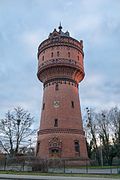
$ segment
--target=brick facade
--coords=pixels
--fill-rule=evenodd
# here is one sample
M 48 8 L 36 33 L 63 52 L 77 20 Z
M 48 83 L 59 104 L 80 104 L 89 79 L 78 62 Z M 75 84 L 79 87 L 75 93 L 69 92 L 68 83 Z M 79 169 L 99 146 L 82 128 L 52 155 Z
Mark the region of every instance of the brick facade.
M 44 91 L 42 108 L 40 126 L 38 133 L 36 154 L 38 157 L 45 158 L 78 158 L 87 159 L 87 152 L 86 148 L 85 135 L 83 129 L 81 114 L 79 97 L 78 90 L 78 84 L 84 77 L 84 72 L 83 59 L 84 55 L 83 50 L 83 41 L 78 41 L 69 36 L 69 32 L 63 33 L 61 25 L 58 32 L 55 28 L 48 38 L 39 45 L 38 52 L 38 71 L 37 75 L 40 81 L 43 82 Z

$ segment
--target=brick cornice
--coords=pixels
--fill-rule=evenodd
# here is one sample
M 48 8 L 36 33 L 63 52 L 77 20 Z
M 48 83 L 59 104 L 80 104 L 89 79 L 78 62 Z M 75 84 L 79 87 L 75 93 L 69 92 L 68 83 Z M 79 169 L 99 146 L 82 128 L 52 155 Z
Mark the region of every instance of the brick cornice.
M 82 65 L 79 64 L 81 63 L 74 61 L 76 60 L 70 59 L 61 58 L 57 58 L 55 59 L 51 59 L 40 64 L 41 65 L 37 68 L 41 70 L 50 66 L 62 65 L 62 66 L 66 65 L 72 67 L 74 67 L 78 69 L 81 68 L 79 69 L 83 69 Z
M 46 80 L 42 77 L 42 73 L 43 75 L 44 73 L 46 78 L 47 72 L 51 71 L 49 72 L 53 71 L 53 74 L 56 75 L 54 71 L 54 69 L 57 69 L 58 67 L 58 72 L 60 72 L 64 74 L 65 77 L 65 71 L 68 78 L 68 74 L 69 74 L 71 78 L 71 73 L 73 73 L 72 76 L 74 79 L 75 81 L 75 76 L 79 76 L 78 82 L 77 83 L 83 79 L 84 77 L 84 70 L 82 66 L 80 65 L 81 64 L 71 59 L 57 58 L 59 59 L 51 59 L 41 64 L 40 65 L 38 68 L 38 74 L 37 72 L 38 79 L 42 81 L 44 83 Z M 66 70 L 69 69 L 68 71 Z
M 85 132 L 82 130 L 77 129 L 63 128 L 55 128 L 53 129 L 46 129 L 40 130 L 38 131 L 38 135 L 46 134 L 57 133 L 65 133 L 74 134 L 78 134 L 85 135 Z

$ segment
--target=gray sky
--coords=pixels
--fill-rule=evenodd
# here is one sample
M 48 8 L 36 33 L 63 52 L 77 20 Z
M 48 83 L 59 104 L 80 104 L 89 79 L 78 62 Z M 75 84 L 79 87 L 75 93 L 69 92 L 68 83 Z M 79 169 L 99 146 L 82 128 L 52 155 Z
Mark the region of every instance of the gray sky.
M 41 41 L 48 37 L 49 33 L 53 31 L 53 29 L 58 27 L 60 20 L 62 23 L 63 31 L 69 30 L 71 36 L 79 40 L 81 39 L 84 41 L 85 65 L 85 71 L 86 75 L 84 81 L 80 84 L 79 91 L 81 100 L 81 104 L 83 111 L 86 106 L 93 107 L 97 109 L 102 108 L 107 108 L 120 105 L 120 46 L 120 0 L 23 0 L 19 1 L 15 0 L 0 0 L 0 118 L 3 117 L 5 112 L 9 109 L 11 109 L 17 106 L 21 106 L 31 112 L 35 117 L 37 122 L 39 119 L 42 100 L 42 85 L 38 80 L 36 75 L 37 71 L 37 48 Z

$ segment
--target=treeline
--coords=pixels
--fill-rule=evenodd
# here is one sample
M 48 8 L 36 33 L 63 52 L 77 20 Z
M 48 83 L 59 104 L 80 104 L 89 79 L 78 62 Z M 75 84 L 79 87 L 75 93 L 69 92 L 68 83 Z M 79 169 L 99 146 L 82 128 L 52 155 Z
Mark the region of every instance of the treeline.
M 12 157 L 13 157 L 19 154 L 24 154 L 29 152 L 29 154 L 33 154 L 34 149 L 31 146 L 33 142 L 32 140 L 32 136 L 34 139 L 34 135 L 36 135 L 37 130 L 32 127 L 34 122 L 34 117 L 32 117 L 30 113 L 22 108 L 21 107 L 17 107 L 12 111 L 8 111 L 3 119 L 0 119 L 0 152 L 8 155 Z
M 108 110 L 102 110 L 98 112 L 92 109 L 86 108 L 86 113 L 84 119 L 84 127 L 86 135 L 86 140 L 88 152 L 88 155 L 91 160 L 96 160 L 99 165 L 112 165 L 113 161 L 113 158 L 120 159 L 120 109 L 117 107 L 115 107 Z

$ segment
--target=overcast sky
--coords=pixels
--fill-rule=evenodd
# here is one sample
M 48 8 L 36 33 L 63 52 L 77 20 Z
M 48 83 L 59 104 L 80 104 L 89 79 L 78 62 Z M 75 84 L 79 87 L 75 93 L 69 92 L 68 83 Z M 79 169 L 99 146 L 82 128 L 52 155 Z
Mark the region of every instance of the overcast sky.
M 3 117 L 5 112 L 9 109 L 20 106 L 30 111 L 33 116 L 35 116 L 37 123 L 39 120 L 43 92 L 42 87 L 42 83 L 39 82 L 36 75 L 37 71 L 37 49 L 40 42 L 47 38 L 49 34 L 53 29 L 58 27 L 60 20 L 62 23 L 63 31 L 69 31 L 71 36 L 79 40 L 82 39 L 84 42 L 84 50 L 85 56 L 84 60 L 85 66 L 85 73 L 86 75 L 84 81 L 80 84 L 79 91 L 81 100 L 81 104 L 83 111 L 86 106 L 90 107 L 94 107 L 97 109 L 102 108 L 107 108 L 120 105 L 120 0 L 0 0 L 0 118 Z

